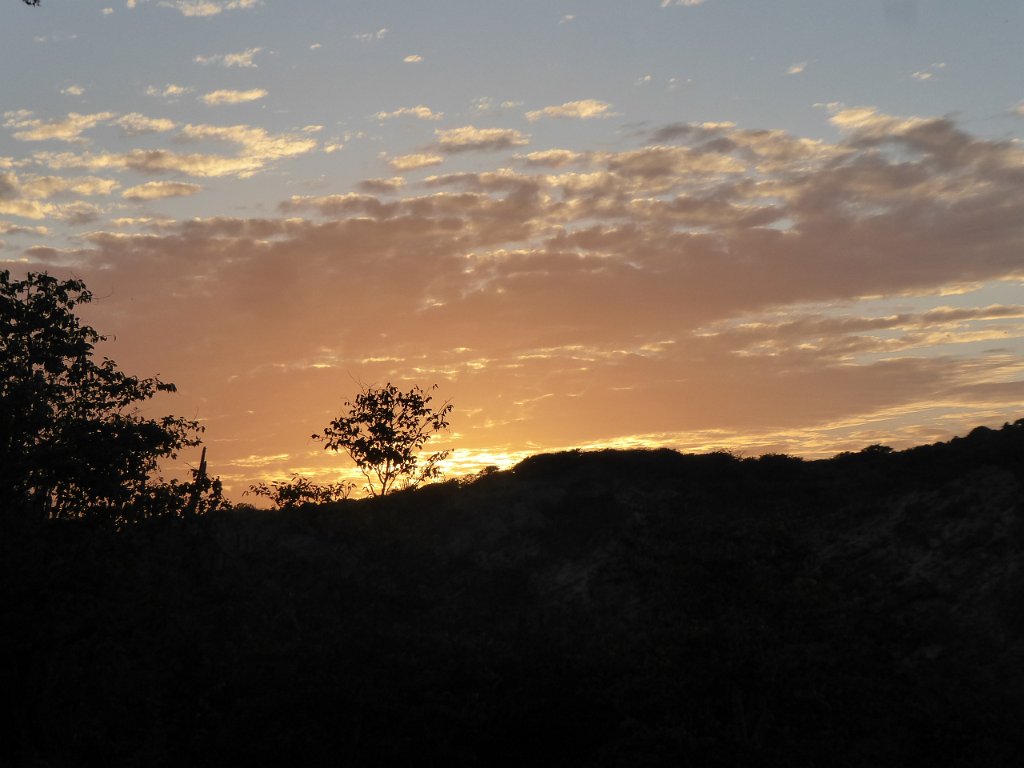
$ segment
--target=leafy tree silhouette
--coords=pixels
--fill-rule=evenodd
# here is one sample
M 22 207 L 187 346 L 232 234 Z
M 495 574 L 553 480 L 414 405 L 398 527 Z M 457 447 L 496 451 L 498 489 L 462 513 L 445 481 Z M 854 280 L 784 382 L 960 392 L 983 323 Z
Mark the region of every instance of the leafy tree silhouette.
M 380 388 L 366 387 L 354 400 L 344 402 L 349 412 L 334 419 L 321 434 L 314 434 L 311 438 L 323 441 L 326 449 L 337 451 L 344 449 L 367 479 L 367 489 L 371 496 L 385 496 L 401 478 L 405 487 L 412 487 L 441 475 L 440 462 L 449 456 L 449 451 L 436 452 L 426 457 L 423 466 L 419 466 L 419 452 L 432 436 L 449 425 L 447 417 L 454 407 L 448 400 L 436 409 L 430 405 L 432 398 L 419 385 L 404 393 L 390 382 Z
M 205 466 L 194 474 L 194 483 L 155 483 L 150 480 L 160 457 L 174 458 L 182 448 L 200 445 L 198 422 L 172 416 L 154 419 L 140 417 L 136 404 L 175 387 L 156 378 L 142 379 L 122 373 L 111 359 L 94 362 L 95 345 L 106 339 L 90 326 L 81 323 L 74 310 L 94 297 L 81 280 L 60 280 L 45 273 L 28 273 L 25 280 L 12 280 L 8 270 L 0 271 L 0 497 L 6 502 L 8 522 L 103 516 L 117 521 L 171 512 L 182 514 L 199 509 L 197 493 L 220 501 L 220 483 L 205 477 Z

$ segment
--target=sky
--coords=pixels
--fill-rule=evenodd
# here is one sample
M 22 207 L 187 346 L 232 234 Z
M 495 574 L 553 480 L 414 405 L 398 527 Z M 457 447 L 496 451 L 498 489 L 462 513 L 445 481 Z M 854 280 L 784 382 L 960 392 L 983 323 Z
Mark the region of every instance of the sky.
M 312 440 L 364 385 L 437 386 L 436 399 L 452 401 L 451 428 L 427 447 L 454 450 L 447 471 L 456 475 L 555 449 L 644 446 L 822 457 L 880 442 L 900 449 L 1024 417 L 1024 4 L 1016 0 L 519 0 L 290 1 L 276 0 L 43 0 L 38 8 L 6 0 L 0 26 L 0 269 L 81 277 L 97 297 L 82 317 L 110 339 L 98 349 L 128 373 L 175 382 L 179 391 L 146 404 L 144 412 L 201 420 L 210 467 L 237 501 L 248 484 L 298 473 L 326 483 L 351 473 L 351 463 Z

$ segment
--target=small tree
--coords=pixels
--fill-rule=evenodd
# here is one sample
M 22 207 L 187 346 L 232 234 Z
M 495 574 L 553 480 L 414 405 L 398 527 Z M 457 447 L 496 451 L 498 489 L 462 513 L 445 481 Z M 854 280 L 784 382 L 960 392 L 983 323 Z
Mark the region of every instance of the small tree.
M 419 465 L 420 453 L 425 443 L 435 434 L 448 426 L 447 416 L 454 408 L 448 400 L 438 408 L 431 407 L 432 398 L 419 385 L 404 393 L 390 383 L 380 388 L 367 387 L 352 401 L 345 402 L 348 412 L 333 420 L 322 433 L 312 435 L 313 439 L 322 440 L 326 449 L 346 451 L 367 480 L 367 489 L 371 496 L 385 496 L 401 478 L 405 487 L 412 487 L 441 475 L 440 462 L 449 456 L 449 450 L 431 454 Z
M 0 271 L 0 499 L 8 521 L 102 516 L 116 521 L 199 508 L 197 494 L 207 494 L 219 503 L 219 483 L 197 475 L 192 483 L 152 483 L 159 457 L 174 458 L 182 448 L 199 445 L 201 428 L 196 422 L 172 416 L 152 419 L 139 417 L 136 405 L 160 392 L 175 392 L 174 384 L 126 375 L 108 357 L 97 363 L 93 358 L 95 345 L 106 338 L 80 322 L 73 309 L 92 300 L 92 295 L 81 280 L 60 280 L 45 273 L 29 273 L 25 280 L 11 280 L 9 270 Z

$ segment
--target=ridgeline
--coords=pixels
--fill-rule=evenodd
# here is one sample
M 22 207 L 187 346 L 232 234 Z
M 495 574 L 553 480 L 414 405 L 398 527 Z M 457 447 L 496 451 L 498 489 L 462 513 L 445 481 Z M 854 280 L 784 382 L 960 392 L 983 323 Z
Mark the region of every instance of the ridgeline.
M 191 520 L 152 519 L 115 532 L 85 523 L 57 522 L 2 542 L 3 605 L 0 623 L 3 687 L 9 706 L 0 762 L 12 766 L 354 765 L 751 766 L 1018 766 L 1024 761 L 1024 428 L 1024 421 L 899 453 L 880 446 L 818 462 L 780 456 L 682 455 L 668 450 L 553 454 L 531 457 L 513 469 L 384 497 L 276 512 L 235 509 Z

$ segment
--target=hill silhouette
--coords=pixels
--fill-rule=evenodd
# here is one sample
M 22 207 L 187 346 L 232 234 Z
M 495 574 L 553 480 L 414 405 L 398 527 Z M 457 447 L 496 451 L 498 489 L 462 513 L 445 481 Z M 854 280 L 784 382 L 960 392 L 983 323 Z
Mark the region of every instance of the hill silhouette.
M 978 428 L 965 437 L 899 452 L 879 446 L 817 462 L 776 455 L 744 460 L 725 453 L 686 456 L 668 450 L 573 452 L 531 457 L 512 469 L 388 496 L 281 512 L 235 509 L 192 520 L 152 519 L 118 533 L 84 523 L 51 523 L 30 539 L 3 539 L 3 680 L 11 711 L 1 757 L 6 765 L 390 765 L 1008 766 L 1021 764 L 1024 742 L 1024 424 L 1022 420 L 998 430 Z

